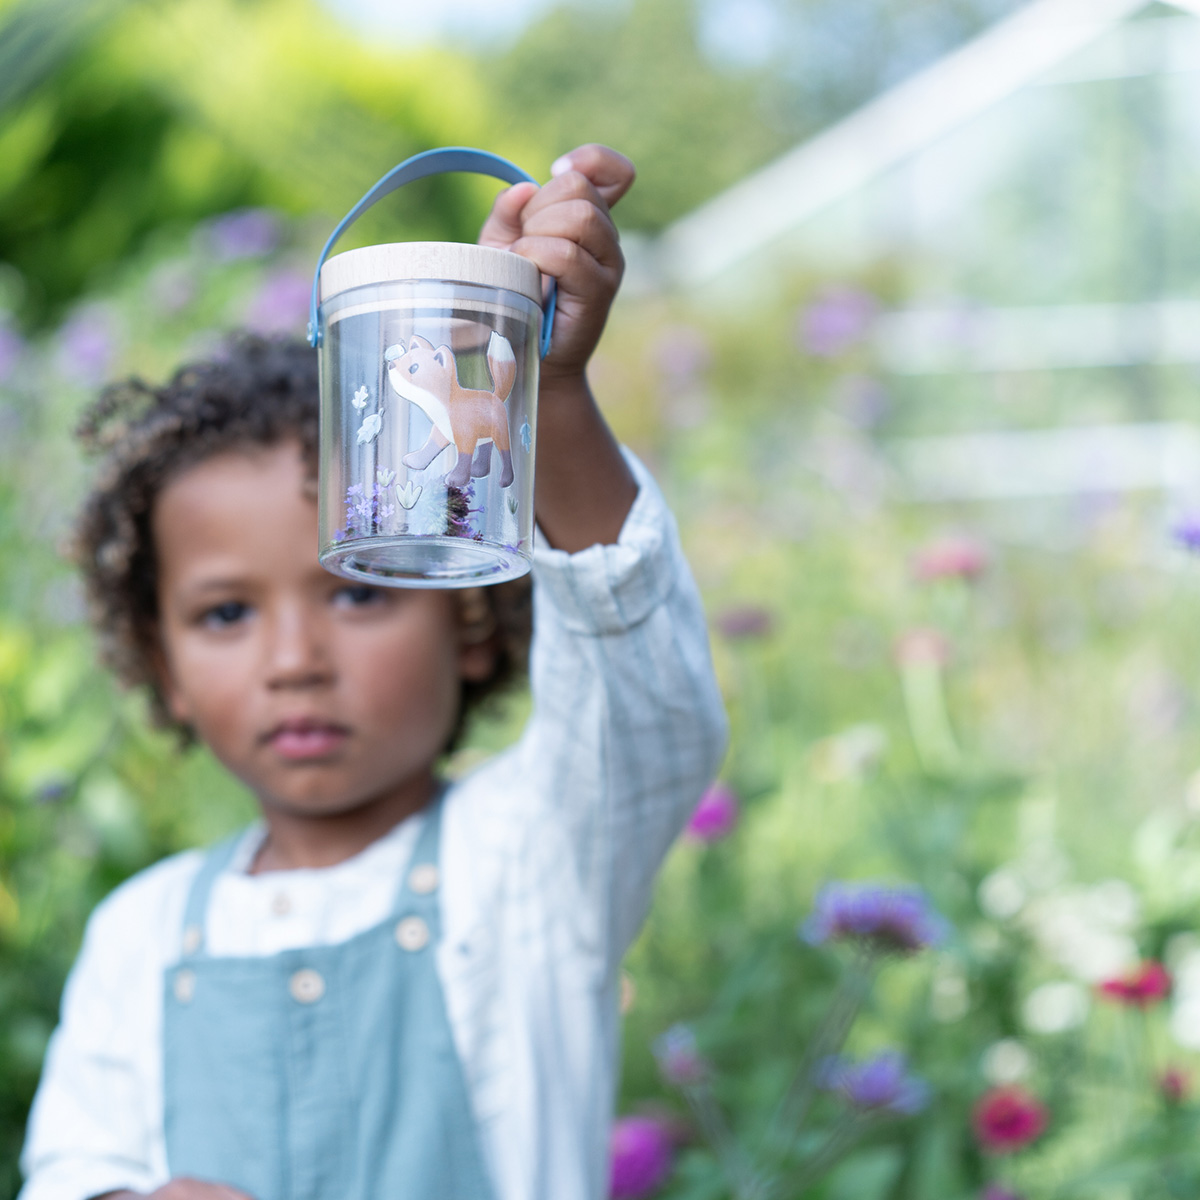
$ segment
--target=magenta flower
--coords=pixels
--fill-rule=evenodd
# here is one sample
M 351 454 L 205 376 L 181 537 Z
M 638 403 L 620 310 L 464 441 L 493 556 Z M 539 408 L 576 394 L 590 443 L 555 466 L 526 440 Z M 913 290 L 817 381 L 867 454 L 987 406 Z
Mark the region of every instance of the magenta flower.
M 878 312 L 878 302 L 874 296 L 859 288 L 847 286 L 835 286 L 824 289 L 801 313 L 799 331 L 800 344 L 812 354 L 819 357 L 836 357 L 863 340 L 868 334 Z
M 673 1086 L 685 1086 L 701 1082 L 708 1074 L 708 1064 L 697 1048 L 694 1034 L 688 1026 L 677 1023 L 656 1039 L 653 1045 L 653 1051 L 664 1080 Z
M 820 1087 L 839 1094 L 853 1107 L 865 1111 L 887 1111 L 910 1116 L 926 1107 L 930 1098 L 930 1088 L 924 1080 L 908 1072 L 905 1056 L 897 1052 L 889 1051 L 858 1063 L 840 1056 L 827 1062 L 820 1076 Z
M 1177 1067 L 1168 1067 L 1158 1078 L 1158 1087 L 1160 1095 L 1171 1106 L 1182 1104 L 1187 1097 L 1190 1089 L 1190 1083 L 1188 1075 L 1181 1069 Z
M 976 539 L 963 535 L 944 537 L 929 544 L 917 551 L 912 566 L 914 577 L 921 582 L 930 582 L 943 579 L 974 580 L 986 570 L 989 560 L 987 548 Z
M 736 825 L 739 813 L 739 804 L 737 796 L 728 786 L 715 781 L 702 795 L 685 828 L 685 834 L 691 841 L 712 842 L 727 836 Z
M 877 953 L 910 954 L 945 940 L 946 929 L 942 918 L 934 911 L 924 893 L 915 888 L 891 887 L 873 883 L 835 883 L 826 884 L 816 896 L 813 913 L 800 929 L 800 936 L 811 944 L 819 945 L 829 941 L 856 942 Z
M 1123 976 L 1107 979 L 1098 984 L 1098 991 L 1101 996 L 1129 1006 L 1145 1008 L 1167 997 L 1171 988 L 1171 978 L 1165 967 L 1158 961 L 1148 959 Z
M 670 1132 L 664 1123 L 652 1117 L 628 1116 L 616 1120 L 611 1131 L 610 1148 L 610 1179 L 609 1196 L 614 1200 L 634 1200 L 652 1195 L 665 1181 L 672 1171 L 674 1148 Z
M 977 1140 L 984 1151 L 995 1154 L 1013 1153 L 1038 1140 L 1048 1124 L 1048 1111 L 1043 1103 L 1025 1089 L 1015 1085 L 991 1089 L 981 1097 L 973 1112 L 973 1127 Z

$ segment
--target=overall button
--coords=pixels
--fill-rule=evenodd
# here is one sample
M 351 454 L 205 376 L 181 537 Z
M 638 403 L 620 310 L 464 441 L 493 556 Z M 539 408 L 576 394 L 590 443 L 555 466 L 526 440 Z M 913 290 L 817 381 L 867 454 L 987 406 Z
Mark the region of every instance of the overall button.
M 321 975 L 313 969 L 301 969 L 292 975 L 289 982 L 289 990 L 292 997 L 298 1002 L 304 1004 L 315 1003 L 321 999 L 325 991 L 325 984 Z
M 188 1004 L 193 998 L 195 992 L 196 978 L 194 971 L 185 969 L 177 972 L 174 978 L 173 987 L 175 997 L 182 1004 Z
M 273 914 L 277 916 L 286 916 L 290 914 L 292 910 L 292 903 L 290 898 L 285 892 L 280 892 L 273 897 L 270 907 Z
M 439 874 L 437 866 L 432 863 L 423 863 L 414 867 L 408 876 L 408 886 L 412 892 L 423 895 L 432 893 L 439 885 Z
M 202 942 L 202 931 L 200 927 L 196 925 L 188 925 L 184 931 L 182 939 L 182 949 L 185 954 L 193 954 L 199 949 Z
M 397 924 L 395 930 L 396 941 L 401 948 L 408 951 L 417 951 L 421 949 L 428 943 L 429 937 L 428 925 L 419 917 L 414 916 L 402 919 Z

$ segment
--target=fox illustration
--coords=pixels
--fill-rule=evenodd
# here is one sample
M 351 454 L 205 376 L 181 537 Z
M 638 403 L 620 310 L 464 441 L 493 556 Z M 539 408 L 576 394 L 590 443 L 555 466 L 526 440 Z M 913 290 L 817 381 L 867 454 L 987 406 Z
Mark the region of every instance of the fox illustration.
M 423 471 L 452 441 L 458 456 L 445 481 L 448 485 L 461 488 L 473 477 L 486 477 L 490 471 L 492 446 L 496 446 L 503 466 L 499 486 L 507 488 L 514 479 L 505 401 L 511 392 L 516 374 L 516 360 L 510 344 L 504 337 L 492 331 L 486 355 L 493 391 L 464 388 L 459 384 L 455 357 L 447 345 L 435 347 L 426 339 L 414 334 L 406 347 L 403 340 L 387 348 L 384 355 L 390 385 L 398 395 L 419 407 L 434 425 L 423 447 L 402 457 L 405 466 Z

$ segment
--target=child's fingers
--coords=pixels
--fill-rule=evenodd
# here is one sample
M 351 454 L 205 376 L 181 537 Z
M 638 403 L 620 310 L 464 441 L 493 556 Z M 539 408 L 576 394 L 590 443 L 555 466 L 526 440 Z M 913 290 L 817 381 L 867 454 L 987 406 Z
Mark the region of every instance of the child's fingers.
M 637 171 L 629 159 L 608 147 L 593 143 L 576 148 L 561 157 L 551 166 L 551 174 L 556 178 L 570 171 L 576 171 L 585 176 L 595 187 L 609 207 L 617 203 L 633 184 Z
M 550 276 L 561 282 L 569 278 L 571 292 L 582 294 L 592 291 L 612 291 L 619 280 L 622 269 L 599 262 L 578 243 L 569 239 L 557 237 L 523 237 L 509 248 L 533 262 L 542 274 Z
M 479 244 L 495 248 L 506 249 L 522 235 L 522 212 L 531 199 L 538 194 L 537 185 L 530 183 L 519 183 L 504 190 L 497 196 L 492 209 L 480 232 Z
M 523 237 L 562 238 L 577 242 L 600 263 L 611 268 L 624 266 L 617 231 L 607 212 L 586 199 L 571 199 L 554 203 L 536 210 L 527 209 L 524 219 Z

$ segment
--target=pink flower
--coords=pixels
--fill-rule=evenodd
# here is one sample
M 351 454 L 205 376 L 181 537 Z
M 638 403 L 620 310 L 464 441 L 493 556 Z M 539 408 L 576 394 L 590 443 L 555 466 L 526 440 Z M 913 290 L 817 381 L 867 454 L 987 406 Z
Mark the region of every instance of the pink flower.
M 685 834 L 691 841 L 710 842 L 719 840 L 729 834 L 736 824 L 739 813 L 738 797 L 728 786 L 715 781 L 702 795 L 685 828 Z
M 1100 995 L 1126 1005 L 1144 1008 L 1163 999 L 1170 993 L 1171 977 L 1163 965 L 1156 960 L 1147 960 L 1123 976 L 1102 981 L 1097 988 Z
M 610 1148 L 610 1181 L 609 1196 L 614 1200 L 633 1200 L 651 1195 L 665 1182 L 673 1166 L 674 1148 L 670 1130 L 659 1119 L 643 1116 L 629 1116 L 615 1120 L 611 1133 Z
M 1179 1105 L 1185 1100 L 1190 1089 L 1190 1082 L 1186 1073 L 1176 1066 L 1167 1069 L 1159 1076 L 1158 1083 L 1159 1093 L 1166 1102 L 1171 1105 Z
M 973 580 L 983 573 L 989 564 L 989 557 L 986 547 L 976 539 L 963 535 L 942 537 L 918 550 L 913 559 L 912 568 L 915 578 L 921 582 L 931 582 L 943 579 Z
M 976 1104 L 973 1115 L 973 1126 L 976 1137 L 984 1151 L 995 1154 L 1010 1153 L 1021 1149 L 1035 1141 L 1045 1130 L 1048 1119 L 1047 1109 L 1037 1098 L 1020 1086 L 1010 1085 L 991 1089 Z
M 951 648 L 948 639 L 938 630 L 931 628 L 913 628 L 902 634 L 897 640 L 895 646 L 895 655 L 897 663 L 902 666 L 928 665 L 945 666 L 951 657 Z

